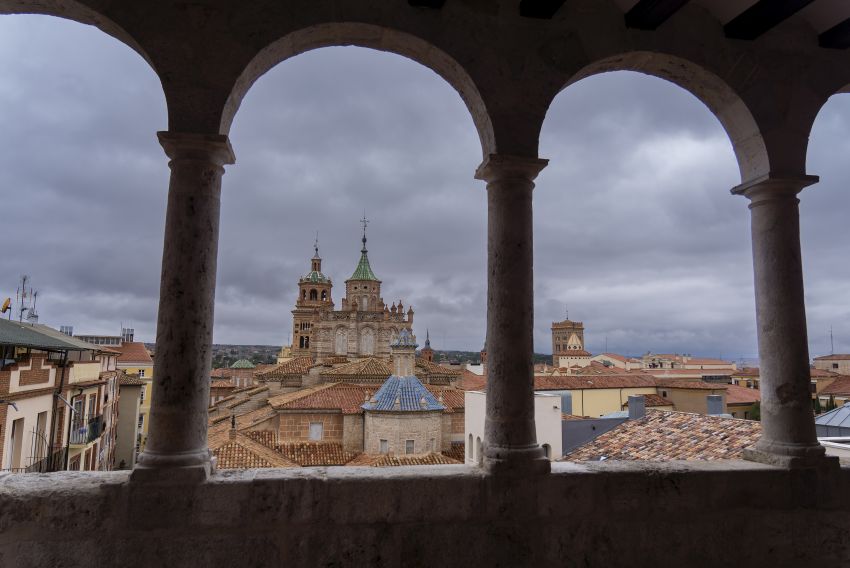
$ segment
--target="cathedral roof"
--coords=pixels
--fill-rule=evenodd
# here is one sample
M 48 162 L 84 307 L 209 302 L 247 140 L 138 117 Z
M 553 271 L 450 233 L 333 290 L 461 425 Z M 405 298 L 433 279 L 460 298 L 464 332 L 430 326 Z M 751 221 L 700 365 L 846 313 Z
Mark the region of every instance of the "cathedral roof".
M 361 406 L 365 410 L 394 411 L 441 411 L 447 409 L 415 376 L 399 377 L 394 375 L 389 377 L 373 396 Z
M 348 379 L 362 381 L 384 381 L 391 375 L 392 371 L 388 361 L 373 357 L 360 359 L 335 367 L 321 373 L 321 377 L 330 380 L 339 380 Z
M 311 271 L 305 275 L 301 278 L 301 282 L 322 283 L 329 283 L 330 281 L 322 272 L 318 271 Z
M 372 270 L 370 265 L 366 249 L 364 248 L 361 252 L 361 256 L 358 265 L 349 280 L 358 280 L 379 281 L 378 279 Z
M 252 369 L 256 366 L 250 361 L 246 359 L 240 359 L 233 363 L 230 367 L 232 369 Z

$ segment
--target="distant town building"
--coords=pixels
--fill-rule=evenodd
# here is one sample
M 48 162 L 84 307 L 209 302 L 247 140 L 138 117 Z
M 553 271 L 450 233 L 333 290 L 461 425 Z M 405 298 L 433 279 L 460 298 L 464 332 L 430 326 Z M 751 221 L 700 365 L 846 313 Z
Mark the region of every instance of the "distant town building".
M 583 367 L 589 365 L 591 354 L 585 350 L 584 335 L 584 326 L 582 322 L 577 322 L 566 319 L 559 322 L 553 322 L 551 327 L 552 339 L 553 367 L 568 368 L 575 366 Z
M 850 375 L 850 354 L 831 354 L 814 358 L 814 367 L 822 370 L 826 370 L 843 375 Z

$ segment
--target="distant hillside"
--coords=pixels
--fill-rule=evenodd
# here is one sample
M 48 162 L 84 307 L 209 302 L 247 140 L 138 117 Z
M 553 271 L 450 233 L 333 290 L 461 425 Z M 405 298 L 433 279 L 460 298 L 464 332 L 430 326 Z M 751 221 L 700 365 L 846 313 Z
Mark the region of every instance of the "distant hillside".
M 256 345 L 214 344 L 212 348 L 213 361 L 212 368 L 228 367 L 239 359 L 246 359 L 255 364 L 268 364 L 275 363 L 277 355 L 280 350 L 280 346 Z M 463 363 L 480 363 L 480 353 L 476 351 L 444 350 L 434 350 L 435 361 L 448 360 Z M 551 355 L 534 353 L 534 363 L 551 363 Z M 153 351 L 156 345 L 152 343 L 145 343 L 146 349 Z

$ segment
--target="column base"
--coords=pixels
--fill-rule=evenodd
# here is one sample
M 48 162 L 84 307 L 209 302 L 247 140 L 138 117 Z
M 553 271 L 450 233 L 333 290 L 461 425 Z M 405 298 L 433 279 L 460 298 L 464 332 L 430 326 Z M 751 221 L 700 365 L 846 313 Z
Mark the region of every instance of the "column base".
M 185 484 L 196 484 L 206 481 L 215 470 L 216 460 L 209 450 L 205 449 L 201 451 L 183 452 L 175 454 L 164 454 L 145 451 L 139 457 L 130 477 L 131 482 L 150 483 Z
M 820 445 L 808 446 L 801 446 L 772 443 L 758 444 L 753 448 L 743 449 L 743 456 L 745 460 L 751 461 L 788 469 L 817 468 L 836 469 L 840 467 L 838 457 L 826 455 L 824 447 Z
M 484 454 L 484 467 L 487 473 L 494 475 L 513 476 L 544 475 L 551 472 L 551 464 L 549 459 L 544 456 L 543 449 L 536 445 L 528 448 L 516 448 L 486 447 Z

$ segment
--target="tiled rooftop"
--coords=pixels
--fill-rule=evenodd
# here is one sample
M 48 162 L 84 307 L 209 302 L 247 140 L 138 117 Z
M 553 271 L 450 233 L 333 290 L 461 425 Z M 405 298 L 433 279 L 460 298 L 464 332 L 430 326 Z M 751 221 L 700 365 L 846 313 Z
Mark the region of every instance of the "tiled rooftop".
M 730 385 L 719 383 L 711 383 L 696 379 L 675 379 L 657 378 L 657 386 L 662 388 L 679 389 L 704 390 L 724 390 Z
M 645 408 L 658 407 L 669 406 L 673 406 L 673 402 L 657 394 L 644 394 Z M 623 405 L 628 407 L 628 401 Z
M 314 363 L 312 357 L 297 357 L 290 360 L 258 373 L 255 373 L 255 377 L 259 380 L 263 381 L 280 379 L 295 376 L 299 377 L 307 373 Z
M 320 376 L 328 381 L 341 380 L 350 380 L 374 382 L 383 382 L 392 374 L 392 370 L 388 362 L 382 359 L 370 357 L 344 364 L 322 372 Z
M 834 381 L 820 392 L 819 395 L 840 395 L 845 396 L 850 395 L 850 376 L 838 375 Z
M 278 396 L 269 400 L 269 404 L 276 409 L 283 410 L 338 410 L 345 414 L 358 414 L 362 411 L 361 406 L 377 389 L 377 385 L 367 385 L 340 383 L 331 383 Z
M 357 456 L 358 452 L 349 452 L 344 450 L 342 444 L 325 442 L 296 442 L 279 444 L 276 449 L 289 460 L 303 466 L 334 466 L 345 465 Z
M 828 361 L 835 360 L 850 360 L 850 354 L 834 354 L 830 355 L 826 355 L 813 358 L 816 360 Z
M 354 466 L 389 467 L 419 465 L 441 465 L 458 464 L 462 462 L 439 453 L 431 453 L 419 455 L 394 455 L 386 454 L 378 455 L 362 454 L 347 464 L 345 465 Z
M 122 364 L 130 364 L 137 363 L 145 365 L 153 365 L 153 360 L 142 342 L 125 342 L 119 347 L 114 348 L 121 353 L 118 357 L 118 362 Z
M 670 411 L 647 409 L 645 418 L 627 421 L 575 450 L 563 458 L 563 461 L 596 461 L 603 457 L 612 460 L 643 460 L 652 461 L 742 459 L 742 449 L 754 446 L 761 433 L 761 422 L 755 421 Z
M 478 375 L 468 370 L 464 370 L 459 381 L 456 383 L 459 388 L 465 391 L 469 390 L 482 391 L 486 389 L 486 376 L 482 375 Z
M 656 380 L 652 377 L 647 375 L 623 373 L 616 375 L 581 376 L 572 375 L 558 376 L 534 376 L 534 390 L 568 390 L 591 389 L 656 387 Z
M 465 453 L 466 451 L 464 442 L 452 442 L 449 449 L 441 452 L 443 455 L 460 463 L 463 463 L 465 460 Z
M 760 391 L 757 389 L 752 389 L 736 385 L 726 385 L 726 405 L 736 404 L 747 405 L 760 401 Z

